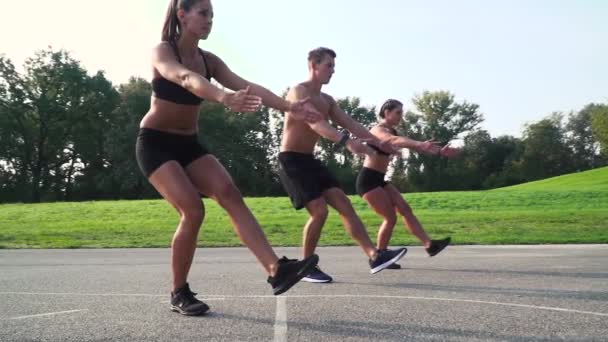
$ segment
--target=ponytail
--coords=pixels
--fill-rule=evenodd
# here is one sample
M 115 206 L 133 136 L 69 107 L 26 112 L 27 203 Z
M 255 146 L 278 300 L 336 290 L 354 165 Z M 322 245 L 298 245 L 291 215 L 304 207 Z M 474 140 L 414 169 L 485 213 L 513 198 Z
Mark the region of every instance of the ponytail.
M 161 41 L 175 42 L 179 37 L 181 33 L 181 26 L 177 14 L 178 10 L 182 9 L 187 12 L 200 0 L 170 0 L 165 19 L 162 31 L 161 37 Z
M 172 42 L 176 41 L 179 35 L 179 28 L 180 24 L 177 16 L 178 4 L 179 0 L 170 0 L 165 19 L 162 31 L 161 37 L 161 41 L 165 41 Z

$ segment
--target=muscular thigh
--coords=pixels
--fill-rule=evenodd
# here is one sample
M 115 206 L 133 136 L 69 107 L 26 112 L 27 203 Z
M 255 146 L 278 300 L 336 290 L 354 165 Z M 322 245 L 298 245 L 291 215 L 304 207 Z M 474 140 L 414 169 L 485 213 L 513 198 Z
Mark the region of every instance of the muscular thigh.
M 403 212 L 411 209 L 409 205 L 400 192 L 394 185 L 389 183 L 383 188 L 386 190 L 390 197 L 395 208 L 401 212 Z
M 201 194 L 214 199 L 217 200 L 219 195 L 223 193 L 228 189 L 236 188 L 230 175 L 221 163 L 213 155 L 209 154 L 199 158 L 190 164 L 186 169 L 187 173 L 192 182 Z
M 156 169 L 149 177 L 150 182 L 161 195 L 177 209 L 181 211 L 188 209 L 200 209 L 202 205 L 198 191 L 183 168 L 175 161 L 168 161 Z
M 349 199 L 341 188 L 333 187 L 323 192 L 323 197 L 327 203 L 341 214 L 345 214 L 354 213 L 354 209 Z
M 390 218 L 395 216 L 395 208 L 392 201 L 391 196 L 388 191 L 381 187 L 378 187 L 374 189 L 365 193 L 363 196 L 364 199 L 376 213 L 384 217 Z

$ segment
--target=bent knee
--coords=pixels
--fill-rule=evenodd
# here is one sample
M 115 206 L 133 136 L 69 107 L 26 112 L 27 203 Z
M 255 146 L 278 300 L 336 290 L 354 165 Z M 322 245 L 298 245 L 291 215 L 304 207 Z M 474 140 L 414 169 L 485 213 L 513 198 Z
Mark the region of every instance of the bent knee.
M 201 224 L 204 218 L 204 208 L 202 203 L 199 199 L 198 201 L 192 201 L 184 206 L 178 207 L 178 209 L 182 221 L 186 221 L 192 223 L 196 223 Z
M 395 225 L 397 221 L 397 218 L 393 211 L 393 213 L 391 214 L 386 215 L 383 217 L 386 225 L 394 226 Z
M 231 182 L 222 185 L 219 189 L 215 195 L 217 201 L 221 204 L 226 204 L 243 201 L 242 194 L 235 184 Z
M 345 195 L 343 196 L 336 196 L 338 197 L 332 199 L 332 207 L 336 209 L 342 217 L 343 216 L 351 216 L 356 215 L 354 208 L 350 199 Z
M 311 217 L 315 220 L 323 221 L 327 219 L 328 215 L 328 207 L 326 202 L 322 199 L 318 199 L 309 203 L 307 206 L 307 208 Z

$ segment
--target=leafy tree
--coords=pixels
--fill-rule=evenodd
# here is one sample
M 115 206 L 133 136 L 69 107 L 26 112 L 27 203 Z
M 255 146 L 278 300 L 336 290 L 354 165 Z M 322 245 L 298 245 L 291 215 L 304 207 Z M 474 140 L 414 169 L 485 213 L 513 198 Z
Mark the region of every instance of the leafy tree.
M 9 59 L 0 57 L 0 104 L 3 114 L 3 133 L 2 143 L 6 150 L 0 158 L 8 163 L 14 172 L 15 190 L 20 190 L 19 200 L 36 202 L 66 198 L 71 192 L 72 183 L 78 168 L 77 164 L 92 154 L 101 152 L 99 144 L 92 146 L 99 142 L 99 132 L 104 131 L 103 123 L 116 98 L 116 93 L 101 72 L 90 78 L 77 60 L 72 59 L 65 50 L 54 51 L 50 48 L 36 52 L 35 56 L 26 60 L 23 74 L 18 73 Z M 87 129 L 88 140 L 81 134 Z M 84 163 L 93 163 L 94 156 Z
M 417 112 L 407 111 L 399 130 L 405 135 L 416 140 L 423 140 L 434 139 L 442 143 L 446 143 L 462 135 L 472 131 L 483 121 L 483 116 L 479 111 L 479 105 L 465 101 L 460 103 L 455 101 L 455 96 L 447 91 L 440 91 L 432 92 L 426 91 L 414 97 L 413 103 Z M 459 184 L 454 182 L 455 177 L 446 172 L 449 163 L 446 159 L 414 153 L 409 153 L 407 160 L 407 176 L 409 185 L 416 191 L 428 191 L 460 188 Z

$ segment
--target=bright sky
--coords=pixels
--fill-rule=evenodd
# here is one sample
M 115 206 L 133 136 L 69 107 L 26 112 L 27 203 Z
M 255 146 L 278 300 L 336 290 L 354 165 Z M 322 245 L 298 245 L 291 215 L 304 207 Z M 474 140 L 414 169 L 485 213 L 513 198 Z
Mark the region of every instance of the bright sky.
M 498 1 L 470 0 L 315 0 L 301 1 L 279 0 L 214 0 L 214 27 L 209 40 L 201 42 L 200 46 L 217 54 L 237 73 L 278 93 L 307 77 L 306 57 L 309 50 L 322 45 L 337 51 L 336 74 L 325 90 L 336 97 L 359 96 L 364 104 L 378 106 L 389 97 L 400 99 L 409 104 L 412 96 L 425 90 L 449 90 L 460 99 L 479 104 L 486 120 L 481 126 L 495 136 L 506 134 L 520 136 L 525 123 L 539 120 L 552 112 L 578 110 L 588 102 L 608 102 L 608 0 L 520 0 Z M 26 1 L 0 0 L 0 51 L 19 65 L 36 50 L 51 45 L 55 48 L 65 48 L 92 73 L 101 69 L 116 84 L 124 82 L 131 76 L 138 75 L 149 79 L 149 51 L 158 42 L 168 0 L 32 0 Z

